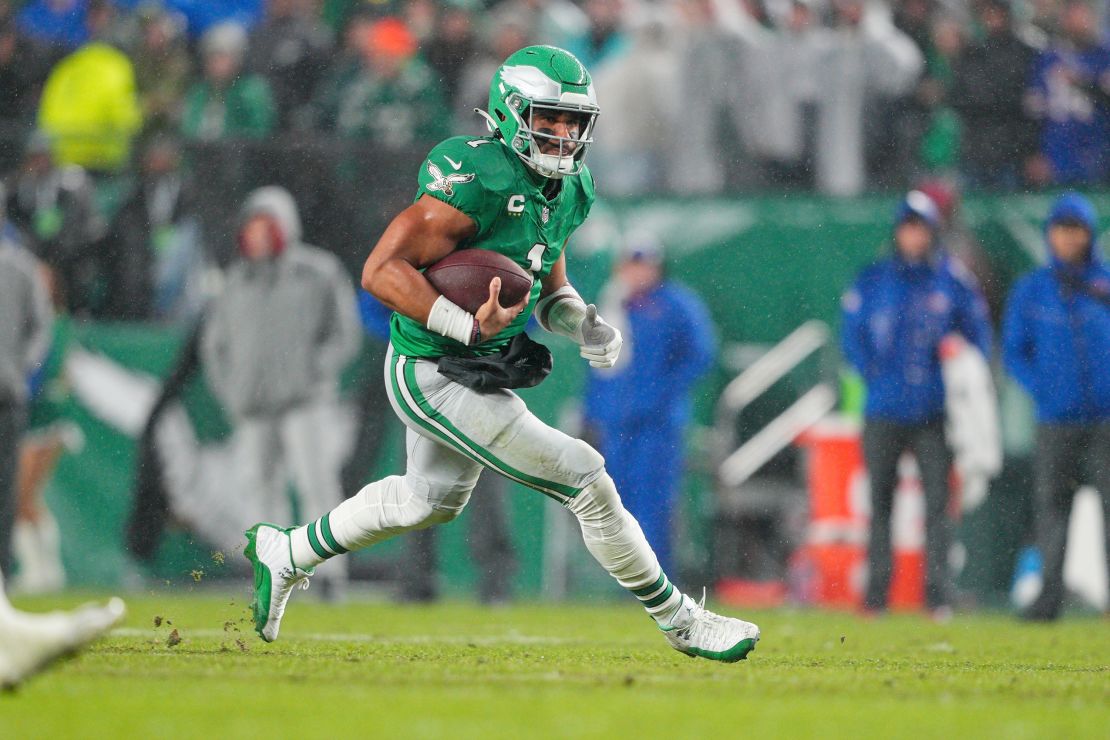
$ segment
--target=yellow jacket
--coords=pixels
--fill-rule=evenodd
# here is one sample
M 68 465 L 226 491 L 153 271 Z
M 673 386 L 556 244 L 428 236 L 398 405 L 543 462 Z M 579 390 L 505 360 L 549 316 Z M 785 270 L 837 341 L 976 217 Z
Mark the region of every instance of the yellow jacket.
M 60 61 L 51 72 L 45 85 L 39 111 L 39 126 L 52 138 L 55 157 L 60 164 L 75 164 L 97 170 L 118 170 L 128 163 L 131 139 L 141 126 L 141 113 L 136 94 L 133 68 L 127 55 L 103 42 L 91 42 Z

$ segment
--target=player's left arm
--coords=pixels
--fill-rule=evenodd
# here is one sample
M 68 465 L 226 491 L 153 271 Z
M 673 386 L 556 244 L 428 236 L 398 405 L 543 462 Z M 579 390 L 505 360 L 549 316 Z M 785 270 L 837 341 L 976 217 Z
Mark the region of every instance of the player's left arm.
M 564 250 L 547 276 L 542 279 L 540 298 L 536 310 L 536 317 L 543 328 L 550 332 L 570 338 L 580 346 L 580 355 L 596 368 L 612 367 L 619 355 L 623 340 L 620 332 L 597 315 L 596 305 L 587 305 L 569 282 L 566 275 L 565 244 Z

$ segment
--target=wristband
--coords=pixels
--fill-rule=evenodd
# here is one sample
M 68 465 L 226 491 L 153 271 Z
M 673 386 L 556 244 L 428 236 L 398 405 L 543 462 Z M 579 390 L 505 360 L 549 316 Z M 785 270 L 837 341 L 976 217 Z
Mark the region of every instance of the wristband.
M 477 319 L 471 314 L 441 295 L 437 298 L 430 311 L 426 325 L 428 329 L 444 336 L 455 340 L 465 345 L 470 345 L 477 331 Z
M 473 321 L 473 329 L 470 338 L 469 345 L 472 346 L 479 344 L 481 341 L 481 337 L 480 324 L 476 316 Z

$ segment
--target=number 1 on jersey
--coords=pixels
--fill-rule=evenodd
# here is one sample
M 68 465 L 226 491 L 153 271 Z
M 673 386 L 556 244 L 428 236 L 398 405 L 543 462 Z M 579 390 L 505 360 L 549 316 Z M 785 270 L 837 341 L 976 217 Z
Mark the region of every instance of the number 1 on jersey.
M 543 257 L 548 245 L 541 243 L 535 243 L 526 255 L 529 262 L 529 269 L 535 274 L 541 271 L 543 264 Z

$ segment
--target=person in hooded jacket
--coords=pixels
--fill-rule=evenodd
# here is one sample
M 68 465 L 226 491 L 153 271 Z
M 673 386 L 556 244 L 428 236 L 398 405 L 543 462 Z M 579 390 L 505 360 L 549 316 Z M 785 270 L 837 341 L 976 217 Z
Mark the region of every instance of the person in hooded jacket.
M 1046 621 L 1058 618 L 1064 598 L 1063 569 L 1070 513 L 1076 490 L 1085 481 L 1101 491 L 1107 547 L 1110 554 L 1110 270 L 1101 262 L 1096 240 L 1097 218 L 1092 203 L 1077 193 L 1065 193 L 1054 203 L 1044 230 L 1050 253 L 1048 263 L 1021 278 L 1012 290 L 1003 322 L 1003 357 L 1007 370 L 1030 394 L 1036 406 L 1037 425 L 1034 470 L 1036 540 L 1043 559 L 1043 587 L 1038 597 L 1023 613 L 1024 618 Z
M 611 368 L 591 369 L 584 393 L 583 417 L 623 495 L 626 507 L 634 515 L 664 568 L 675 570 L 675 518 L 686 468 L 686 436 L 692 415 L 694 385 L 712 369 L 717 349 L 716 332 L 707 306 L 696 293 L 665 275 L 664 244 L 651 233 L 630 233 L 621 246 L 614 272 L 599 301 L 602 313 L 613 318 L 624 337 L 624 357 Z
M 237 478 L 234 495 L 242 497 L 243 528 L 258 520 L 283 521 L 294 517 L 285 489 L 291 476 L 298 495 L 300 518 L 322 514 L 342 502 L 340 479 L 341 457 L 329 443 L 336 421 L 335 396 L 341 372 L 357 352 L 361 336 L 352 281 L 334 255 L 302 242 L 300 223 L 293 197 L 281 187 L 265 187 L 251 193 L 243 207 L 238 234 L 239 258 L 228 270 L 224 289 L 207 311 L 201 342 L 201 358 L 209 384 L 231 418 L 236 436 Z M 346 575 L 338 568 L 329 568 L 324 581 L 340 589 Z
M 944 620 L 951 614 L 952 585 L 948 565 L 950 524 L 947 513 L 950 498 L 949 475 L 952 457 L 945 435 L 945 396 L 939 346 L 945 335 L 960 334 L 989 358 L 992 338 L 986 302 L 973 275 L 944 249 L 938 237 L 940 223 L 937 205 L 921 191 L 911 191 L 897 207 L 894 230 L 894 254 L 864 269 L 843 299 L 842 349 L 846 359 L 860 373 L 867 389 L 863 435 L 863 457 L 871 482 L 871 528 L 868 552 L 869 580 L 862 607 L 869 612 L 885 610 L 892 571 L 891 518 L 900 457 L 906 450 L 915 454 L 925 498 L 926 569 L 925 603 L 935 618 Z

